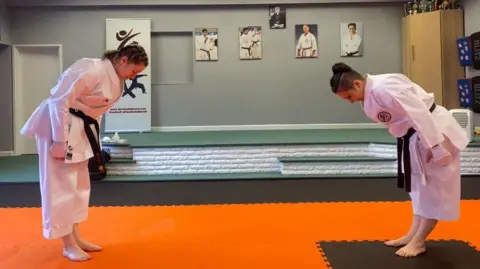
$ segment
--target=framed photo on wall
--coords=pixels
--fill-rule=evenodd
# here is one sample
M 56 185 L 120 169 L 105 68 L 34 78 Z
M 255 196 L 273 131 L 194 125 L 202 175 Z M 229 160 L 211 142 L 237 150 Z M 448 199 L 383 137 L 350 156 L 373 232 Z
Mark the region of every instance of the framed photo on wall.
M 195 40 L 195 57 L 196 61 L 218 61 L 218 28 L 197 27 L 199 28 L 195 28 L 194 34 Z
M 270 29 L 285 29 L 286 27 L 286 8 L 278 5 L 273 5 L 269 7 L 269 23 Z
M 341 47 L 341 57 L 361 57 L 363 54 L 363 49 L 362 38 L 363 27 L 362 23 L 358 22 L 350 22 L 346 23 L 340 23 Z
M 240 56 L 239 54 L 241 60 L 258 60 L 262 58 L 262 26 L 243 26 L 239 28 L 239 44 Z
M 296 24 L 295 27 L 295 58 L 318 58 L 318 46 L 317 42 L 318 28 L 317 24 Z

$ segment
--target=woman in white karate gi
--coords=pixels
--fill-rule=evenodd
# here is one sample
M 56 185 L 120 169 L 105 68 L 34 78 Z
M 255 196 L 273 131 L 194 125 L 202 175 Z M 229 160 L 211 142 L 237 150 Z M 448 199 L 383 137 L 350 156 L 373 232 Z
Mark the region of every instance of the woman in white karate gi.
M 39 169 L 42 210 L 43 232 L 44 237 L 48 239 L 63 238 L 63 255 L 73 261 L 86 261 L 92 257 L 86 252 L 98 251 L 102 248 L 86 241 L 79 235 L 78 224 L 87 219 L 90 194 L 90 182 L 88 166 L 88 160 L 99 152 L 99 125 L 103 113 L 107 111 L 121 98 L 123 90 L 123 80 L 135 78 L 148 64 L 148 57 L 143 47 L 136 44 L 130 44 L 118 50 L 106 51 L 102 59 L 83 58 L 77 61 L 63 73 L 51 91 L 50 97 L 44 100 L 34 112 L 21 131 L 22 135 L 36 138 L 39 157 Z M 92 134 L 96 135 L 92 140 Z
M 405 188 L 410 195 L 413 208 L 413 220 L 409 230 L 403 237 L 385 242 L 386 246 L 401 247 L 395 254 L 405 257 L 411 257 L 416 256 L 426 251 L 425 240 L 435 227 L 438 221 L 453 221 L 458 219 L 461 195 L 460 153 L 469 143 L 468 136 L 448 110 L 434 102 L 434 96 L 426 91 L 402 74 L 361 75 L 344 63 L 337 63 L 332 67 L 333 75 L 330 81 L 331 90 L 338 96 L 352 103 L 361 102 L 365 114 L 374 121 L 384 124 L 388 129 L 391 135 L 397 138 L 398 172 L 398 188 Z

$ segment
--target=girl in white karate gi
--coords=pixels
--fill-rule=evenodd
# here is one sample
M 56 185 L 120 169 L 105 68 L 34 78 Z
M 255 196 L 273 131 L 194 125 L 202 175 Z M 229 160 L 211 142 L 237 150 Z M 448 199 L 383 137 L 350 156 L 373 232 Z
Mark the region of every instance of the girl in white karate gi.
M 398 172 L 398 187 L 405 188 L 410 195 L 413 208 L 413 220 L 409 230 L 403 237 L 385 242 L 386 246 L 401 247 L 395 254 L 405 257 L 411 257 L 416 256 L 426 251 L 425 240 L 435 227 L 438 221 L 452 221 L 458 219 L 461 195 L 460 151 L 467 147 L 469 140 L 466 133 L 447 109 L 434 103 L 434 96 L 426 91 L 402 74 L 361 75 L 344 63 L 337 63 L 332 67 L 333 75 L 330 81 L 331 90 L 338 96 L 352 103 L 361 102 L 365 114 L 374 121 L 384 124 L 388 129 L 391 135 L 397 138 Z
M 143 47 L 136 44 L 130 44 L 118 50 L 106 51 L 101 59 L 84 58 L 77 61 L 63 73 L 51 91 L 51 96 L 42 102 L 29 119 L 21 131 L 22 135 L 36 138 L 39 157 L 39 169 L 42 210 L 43 234 L 45 238 L 52 239 L 63 238 L 63 255 L 73 261 L 86 261 L 92 257 L 86 252 L 99 251 L 103 248 L 86 241 L 79 234 L 78 224 L 87 219 L 90 194 L 90 182 L 88 166 L 88 160 L 99 152 L 89 141 L 88 133 L 96 135 L 94 139 L 96 145 L 100 144 L 98 125 L 103 114 L 120 100 L 123 90 L 123 80 L 135 78 L 148 64 L 148 57 Z

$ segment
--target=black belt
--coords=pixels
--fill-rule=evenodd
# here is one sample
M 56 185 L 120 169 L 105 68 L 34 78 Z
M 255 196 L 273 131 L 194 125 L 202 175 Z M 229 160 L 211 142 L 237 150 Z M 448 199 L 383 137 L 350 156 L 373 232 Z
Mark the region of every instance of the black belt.
M 208 59 L 211 60 L 210 50 L 209 52 L 209 50 L 201 49 L 199 50 L 206 52 L 208 56 Z
M 411 165 L 409 145 L 409 139 L 416 133 L 416 129 L 410 128 L 405 135 L 397 139 L 397 172 L 398 176 L 397 181 L 397 188 L 405 188 L 406 192 L 411 192 Z M 429 111 L 432 112 L 436 109 L 436 104 L 435 103 L 430 107 Z M 402 173 L 402 160 L 404 164 L 404 173 Z
M 99 124 L 97 120 L 86 115 L 82 111 L 70 108 L 69 112 L 83 120 L 84 124 L 84 130 L 94 155 L 94 157 L 99 166 L 99 171 L 104 172 L 105 170 L 103 166 L 101 150 L 100 143 L 100 128 Z M 97 139 L 95 136 L 90 126 L 92 123 L 96 129 Z
M 242 47 L 242 49 L 248 50 L 248 54 L 250 57 L 251 53 L 251 48 L 246 47 Z M 253 45 L 252 44 L 252 46 L 253 46 Z

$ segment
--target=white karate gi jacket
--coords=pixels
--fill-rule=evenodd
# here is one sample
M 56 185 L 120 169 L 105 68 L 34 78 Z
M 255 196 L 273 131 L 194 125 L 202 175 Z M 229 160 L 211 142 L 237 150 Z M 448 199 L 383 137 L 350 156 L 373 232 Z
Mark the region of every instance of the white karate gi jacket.
M 65 162 L 70 163 L 81 162 L 87 160 L 93 156 L 91 147 L 84 130 L 83 120 L 73 115 L 69 112 L 70 108 L 81 110 L 87 115 L 95 119 L 101 124 L 101 120 L 103 113 L 107 112 L 121 97 L 123 89 L 123 83 L 117 75 L 111 62 L 107 60 L 84 58 L 77 61 L 65 71 L 51 91 L 51 96 L 42 102 L 27 121 L 21 131 L 21 135 L 60 142 L 68 143 Z M 91 125 L 92 131 L 96 134 L 95 127 Z M 39 152 L 39 154 L 49 154 L 43 153 Z
M 367 75 L 366 82 L 363 109 L 367 116 L 377 122 L 384 124 L 392 135 L 397 138 L 404 136 L 411 127 L 417 131 L 409 140 L 409 146 L 411 165 L 411 184 L 412 188 L 409 194 L 412 200 L 414 214 L 427 218 L 442 220 L 453 220 L 458 219 L 460 210 L 461 177 L 460 170 L 460 151 L 467 147 L 470 142 L 466 133 L 447 109 L 437 103 L 433 112 L 428 111 L 434 103 L 434 95 L 425 91 L 402 74 L 383 74 L 381 75 Z M 452 162 L 446 166 L 434 165 L 433 160 L 426 162 L 428 150 L 439 144 L 450 152 L 452 156 Z
M 357 34 L 352 35 L 354 36 L 350 36 L 350 34 L 348 34 L 344 36 L 342 40 L 342 47 L 343 55 L 347 55 L 348 53 L 352 53 L 358 51 L 359 51 L 360 46 L 362 41 L 362 38 Z M 355 56 L 360 54 L 356 53 Z
M 406 134 L 409 128 L 413 127 L 416 131 L 421 141 L 426 147 L 430 148 L 441 143 L 446 135 L 459 150 L 463 150 L 470 142 L 465 131 L 460 126 L 450 112 L 437 103 L 435 110 L 431 113 L 428 111 L 434 102 L 434 95 L 429 93 L 402 74 L 383 74 L 381 75 L 368 75 L 366 79 L 365 93 L 363 105 L 363 109 L 366 115 L 374 121 L 384 124 L 388 129 L 391 135 L 398 138 Z
M 299 50 L 300 52 L 301 57 L 310 57 L 314 54 L 312 53 L 317 50 L 317 43 L 316 38 L 312 33 L 308 32 L 307 34 L 302 33 L 298 40 L 296 48 L 298 53 Z

